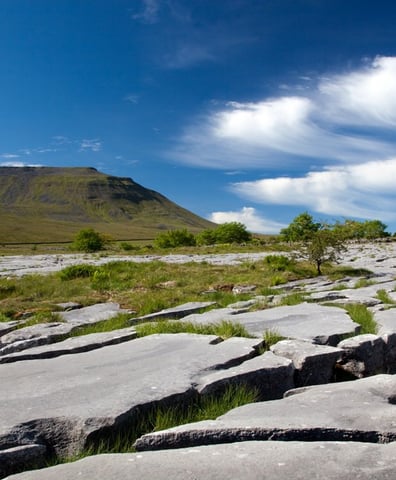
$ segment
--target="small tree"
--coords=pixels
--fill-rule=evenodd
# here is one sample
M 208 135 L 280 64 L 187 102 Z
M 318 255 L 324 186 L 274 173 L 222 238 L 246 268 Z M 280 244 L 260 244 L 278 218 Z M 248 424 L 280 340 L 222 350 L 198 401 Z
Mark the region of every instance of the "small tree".
M 320 223 L 314 221 L 312 216 L 306 212 L 304 212 L 295 217 L 288 227 L 282 229 L 280 233 L 284 240 L 288 242 L 293 242 L 306 241 L 310 239 L 319 229 L 321 225 Z
M 105 244 L 105 240 L 103 236 L 92 228 L 88 228 L 82 230 L 78 232 L 72 245 L 72 249 L 75 250 L 90 253 L 102 250 Z
M 313 233 L 309 239 L 301 244 L 300 252 L 302 257 L 315 264 L 318 276 L 322 274 L 321 268 L 324 263 L 336 261 L 338 260 L 342 252 L 346 250 L 344 243 L 343 238 L 326 226 L 324 226 Z

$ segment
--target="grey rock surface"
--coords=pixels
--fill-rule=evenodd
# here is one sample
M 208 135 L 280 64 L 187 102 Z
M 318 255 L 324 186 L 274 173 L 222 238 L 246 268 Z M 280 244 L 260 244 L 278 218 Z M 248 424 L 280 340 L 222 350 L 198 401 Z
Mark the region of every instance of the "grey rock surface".
M 285 306 L 243 313 L 223 311 L 222 319 L 242 324 L 251 335 L 261 338 L 266 330 L 274 331 L 287 338 L 306 340 L 316 343 L 336 346 L 342 338 L 359 333 L 360 326 L 353 322 L 345 310 L 335 307 L 327 307 L 310 303 L 304 303 L 294 306 Z M 195 323 L 212 323 L 215 313 L 210 312 L 186 316 L 185 321 L 191 321 Z
M 373 334 L 364 334 L 343 340 L 338 345 L 344 352 L 342 360 L 338 362 L 338 368 L 358 378 L 360 378 L 378 373 L 384 373 L 385 365 L 385 341 L 380 337 Z
M 143 316 L 131 319 L 131 323 L 139 321 L 140 322 L 146 320 L 156 320 L 165 318 L 174 319 L 182 318 L 192 313 L 215 305 L 217 302 L 189 302 L 172 308 L 164 309 L 160 311 Z
M 250 359 L 239 365 L 232 367 L 226 372 L 217 370 L 202 376 L 197 381 L 197 390 L 202 394 L 209 394 L 222 391 L 229 385 L 242 384 L 247 384 L 257 390 L 259 400 L 267 400 L 281 398 L 286 391 L 294 387 L 294 369 L 291 361 L 285 358 L 277 357 L 271 352 L 265 352 L 263 355 Z
M 110 302 L 88 306 L 83 308 L 58 313 L 63 322 L 55 322 L 38 324 L 14 330 L 0 337 L 0 356 L 5 355 L 43 345 L 54 343 L 61 340 L 79 327 L 97 323 L 110 319 L 121 313 L 128 313 L 128 311 L 120 308 L 119 304 Z
M 100 348 L 106 346 L 120 343 L 134 339 L 137 335 L 133 327 L 107 332 L 90 334 L 82 336 L 72 337 L 56 343 L 35 347 L 19 352 L 6 355 L 0 356 L 0 363 L 10 363 L 18 361 L 50 358 L 84 352 Z
M 175 335 L 155 335 L 83 353 L 42 360 L 28 361 L 0 365 L 0 376 L 2 380 L 0 392 L 0 449 L 35 443 L 48 445 L 59 455 L 72 455 L 82 449 L 88 436 L 106 427 L 117 430 L 129 419 L 136 415 L 139 407 L 157 402 L 174 400 L 191 395 L 193 384 L 201 374 L 205 375 L 212 369 L 223 369 L 227 375 L 227 368 L 245 360 L 256 354 L 258 340 L 238 338 L 214 344 L 215 336 L 179 334 Z
M 294 376 L 294 382 L 296 387 L 328 383 L 334 379 L 334 371 L 336 363 L 342 358 L 343 349 L 322 345 L 317 345 L 309 342 L 297 340 L 282 340 L 271 347 L 271 351 L 275 354 L 288 359 L 292 360 L 295 369 Z
M 385 370 L 389 373 L 393 374 L 396 373 L 396 308 L 391 308 L 391 309 L 379 311 L 374 313 L 374 319 L 378 326 L 378 333 L 383 339 L 385 343 L 385 348 L 384 352 L 385 358 Z
M 394 461 L 396 454 L 396 444 L 379 445 L 351 442 L 268 442 L 251 441 L 224 445 L 213 445 L 196 448 L 125 454 L 102 455 L 86 458 L 77 462 L 60 465 L 42 470 L 27 472 L 9 477 L 9 480 L 76 480 L 77 478 L 103 480 L 218 480 L 224 479 L 235 480 L 349 480 L 353 479 L 366 480 L 394 480 L 396 469 Z
M 289 391 L 283 399 L 246 405 L 233 410 L 215 420 L 199 422 L 145 435 L 136 441 L 136 450 L 148 450 L 187 447 L 209 444 L 254 440 L 347 441 L 359 441 L 377 443 L 396 441 L 396 377 L 392 375 L 377 375 L 351 382 L 346 382 L 300 388 Z
M 33 462 L 36 468 L 45 466 L 46 458 L 46 446 L 38 444 L 27 444 L 20 446 L 0 450 L 0 476 L 1 478 L 16 471 L 23 471 L 23 469 L 31 467 Z

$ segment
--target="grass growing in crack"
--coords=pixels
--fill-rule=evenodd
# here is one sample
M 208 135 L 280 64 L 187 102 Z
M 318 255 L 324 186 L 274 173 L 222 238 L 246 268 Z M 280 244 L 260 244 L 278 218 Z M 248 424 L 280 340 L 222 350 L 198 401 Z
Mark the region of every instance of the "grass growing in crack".
M 134 442 L 141 436 L 145 434 L 166 429 L 180 425 L 205 420 L 214 419 L 237 407 L 258 401 L 259 394 L 257 389 L 241 384 L 227 386 L 222 394 L 196 395 L 183 402 L 178 402 L 171 406 L 157 405 L 147 410 L 135 413 L 135 418 L 125 430 L 114 435 L 109 432 L 105 439 L 99 438 L 95 440 L 82 452 L 72 457 L 55 460 L 51 465 L 64 462 L 71 462 L 88 456 L 109 453 L 125 453 L 134 451 Z
M 357 280 L 354 286 L 355 289 L 367 287 L 372 285 L 376 283 L 375 282 L 366 278 L 362 278 Z
M 100 333 L 109 332 L 115 330 L 126 328 L 131 326 L 130 322 L 131 314 L 123 313 L 104 321 L 89 325 L 85 325 L 77 328 L 69 335 L 72 337 L 81 336 L 96 333 Z
M 263 351 L 269 351 L 271 346 L 285 339 L 280 333 L 275 330 L 274 330 L 269 329 L 264 332 L 263 337 L 264 342 Z
M 160 320 L 162 321 L 144 323 L 136 326 L 138 337 L 143 337 L 148 335 L 169 333 L 173 334 L 180 333 L 187 333 L 209 335 L 215 335 L 224 339 L 232 337 L 244 337 L 251 338 L 251 336 L 241 324 L 223 320 L 221 322 L 210 324 L 202 324 L 184 321 Z
M 306 299 L 307 293 L 296 292 L 292 293 L 285 296 L 280 299 L 279 305 L 284 306 L 291 306 L 300 304 L 306 301 Z
M 376 292 L 377 299 L 378 298 L 382 303 L 386 304 L 390 304 L 391 305 L 396 303 L 389 295 L 384 289 L 381 289 Z
M 353 304 L 347 304 L 342 306 L 348 313 L 353 321 L 361 326 L 361 334 L 376 334 L 378 330 L 378 326 L 374 319 L 373 313 L 369 311 L 367 307 L 362 304 L 357 303 Z

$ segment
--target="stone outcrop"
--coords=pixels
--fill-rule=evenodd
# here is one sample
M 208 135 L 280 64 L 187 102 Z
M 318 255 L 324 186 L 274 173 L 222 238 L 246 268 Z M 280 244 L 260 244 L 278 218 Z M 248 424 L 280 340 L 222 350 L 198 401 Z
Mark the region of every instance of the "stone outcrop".
M 197 323 L 217 323 L 225 320 L 242 324 L 253 338 L 233 338 L 223 341 L 217 337 L 186 334 L 152 336 L 138 339 L 133 326 L 116 331 L 69 338 L 71 332 L 83 326 L 104 321 L 124 311 L 116 304 L 105 304 L 82 308 L 74 304 L 64 304 L 59 323 L 22 327 L 27 318 L 0 324 L 0 477 L 45 464 L 49 456 L 63 457 L 80 452 L 88 445 L 124 432 L 158 406 L 184 406 L 200 396 L 219 395 L 230 385 L 245 384 L 258 390 L 258 402 L 235 409 L 218 418 L 143 435 L 135 442 L 139 453 L 95 456 L 78 462 L 14 475 L 13 479 L 27 480 L 83 477 L 103 479 L 143 478 L 268 478 L 275 479 L 338 478 L 387 479 L 395 477 L 394 459 L 396 440 L 396 379 L 391 374 L 396 372 L 396 310 L 391 303 L 384 304 L 376 292 L 384 289 L 392 300 L 396 283 L 393 279 L 396 257 L 386 244 L 386 252 L 374 244 L 368 254 L 362 255 L 357 246 L 343 261 L 348 266 L 372 269 L 364 278 L 374 284 L 356 289 L 357 279 L 350 276 L 332 283 L 323 277 L 282 285 L 283 293 L 262 297 L 253 293 L 250 300 L 217 309 L 210 301 L 186 304 L 141 318 L 131 318 L 131 324 L 160 318 L 181 319 Z M 363 334 L 343 308 L 320 304 L 325 301 L 337 304 L 364 303 L 373 314 L 378 326 L 377 334 Z M 170 255 L 164 261 L 204 261 L 219 264 L 261 260 L 266 254 L 197 257 Z M 293 291 L 303 292 L 308 302 L 293 306 L 277 306 L 284 296 Z M 264 352 L 263 333 L 269 330 L 285 338 Z M 67 256 L 53 264 L 48 256 L 44 260 L 52 269 L 58 269 L 70 262 L 81 262 L 82 257 Z M 22 261 L 19 267 L 40 271 L 40 257 L 30 263 Z M 260 302 L 272 306 L 264 310 L 249 311 Z M 96 258 L 91 262 L 107 262 L 109 258 Z M 146 256 L 135 261 L 151 261 L 154 257 Z M 209 306 L 212 310 L 197 313 Z

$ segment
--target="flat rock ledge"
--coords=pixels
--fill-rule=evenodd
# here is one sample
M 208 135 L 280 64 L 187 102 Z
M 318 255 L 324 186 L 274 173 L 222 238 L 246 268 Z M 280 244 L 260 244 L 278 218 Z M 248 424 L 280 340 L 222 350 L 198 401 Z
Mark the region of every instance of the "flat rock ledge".
M 350 442 L 267 442 L 250 441 L 248 442 L 203 446 L 198 448 L 124 454 L 100 455 L 86 458 L 77 462 L 60 465 L 42 470 L 26 472 L 8 477 L 8 480 L 74 480 L 78 478 L 101 480 L 217 480 L 221 479 L 240 480 L 304 480 L 311 479 L 344 480 L 356 479 L 363 480 L 394 480 L 395 473 L 396 444 L 381 445 Z
M 138 451 L 190 447 L 203 445 L 256 440 L 311 441 L 350 441 L 378 443 L 396 442 L 396 377 L 392 375 L 376 375 L 376 376 L 349 382 L 299 388 L 289 391 L 283 399 L 249 404 L 235 409 L 216 419 L 189 424 L 145 435 L 138 439 L 135 446 Z

